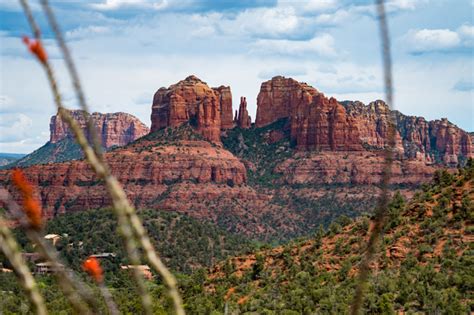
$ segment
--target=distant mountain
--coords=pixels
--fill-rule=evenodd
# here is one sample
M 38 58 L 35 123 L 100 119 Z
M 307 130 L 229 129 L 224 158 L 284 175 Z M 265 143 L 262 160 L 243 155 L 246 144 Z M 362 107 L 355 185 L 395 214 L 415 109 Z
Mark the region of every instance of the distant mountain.
M 9 164 L 25 156 L 25 154 L 6 153 L 0 153 L 0 166 L 8 165 Z
M 431 314 L 467 314 L 473 311 L 474 296 L 472 291 L 474 226 L 474 161 L 470 160 L 467 167 L 458 171 L 455 176 L 443 170 L 437 172 L 431 185 L 425 185 L 408 204 L 401 195 L 396 195 L 390 204 L 381 245 L 372 265 L 367 294 L 363 309 L 364 314 L 418 313 Z M 203 283 L 201 275 L 186 286 L 191 289 L 184 293 L 190 313 L 210 314 L 214 311 L 222 311 L 226 303 L 229 314 L 253 313 L 264 314 L 322 314 L 326 313 L 343 314 L 347 313 L 353 298 L 358 266 L 365 252 L 369 232 L 371 228 L 369 217 L 365 217 L 352 221 L 345 216 L 333 221 L 327 230 L 317 230 L 312 238 L 295 241 L 287 245 L 256 251 L 250 254 L 230 258 L 210 269 Z
M 150 130 L 139 119 L 129 114 L 123 113 L 106 113 L 108 114 L 95 113 L 85 117 L 82 110 L 72 110 L 69 112 L 85 131 L 87 122 L 86 117 L 92 117 L 104 149 L 111 149 L 111 148 L 125 145 L 147 134 Z M 62 162 L 81 159 L 83 158 L 83 154 L 79 146 L 75 141 L 71 131 L 67 125 L 58 114 L 51 117 L 50 124 L 50 141 L 32 153 L 27 155 L 13 163 L 8 165 L 8 167 L 25 167 L 37 164 L 42 164 Z
M 16 167 L 25 167 L 38 164 L 43 164 L 68 161 L 82 159 L 83 155 L 82 151 L 80 147 L 75 141 L 74 139 L 68 137 L 60 140 L 54 143 L 49 141 L 44 145 L 38 149 L 31 153 L 21 158 L 6 166 L 7 168 Z

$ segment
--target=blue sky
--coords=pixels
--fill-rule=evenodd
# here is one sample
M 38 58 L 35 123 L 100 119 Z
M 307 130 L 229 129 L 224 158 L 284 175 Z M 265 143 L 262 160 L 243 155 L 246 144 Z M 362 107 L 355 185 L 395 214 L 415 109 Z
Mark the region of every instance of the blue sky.
M 289 76 L 312 85 L 329 96 L 366 102 L 384 98 L 378 33 L 372 1 L 324 0 L 293 1 L 287 0 L 236 1 L 220 0 L 104 0 L 82 1 L 51 1 L 78 65 L 90 106 L 94 111 L 107 112 L 124 111 L 135 115 L 149 126 L 153 93 L 159 88 L 172 84 L 193 73 L 212 86 L 231 85 L 235 109 L 241 96 L 247 96 L 252 118 L 256 116 L 256 97 L 262 82 L 278 74 Z M 395 107 L 406 114 L 423 116 L 429 119 L 447 118 L 467 131 L 474 131 L 474 60 L 473 0 L 386 0 L 393 46 L 395 97 Z M 21 41 L 21 36 L 30 34 L 17 0 L 3 0 L 0 4 L 0 152 L 30 152 L 49 140 L 49 118 L 56 112 L 43 71 L 28 54 Z M 60 88 L 67 105 L 72 108 L 78 107 L 61 57 L 48 29 L 37 1 L 31 1 L 34 11 L 41 24 L 47 50 L 61 82 Z

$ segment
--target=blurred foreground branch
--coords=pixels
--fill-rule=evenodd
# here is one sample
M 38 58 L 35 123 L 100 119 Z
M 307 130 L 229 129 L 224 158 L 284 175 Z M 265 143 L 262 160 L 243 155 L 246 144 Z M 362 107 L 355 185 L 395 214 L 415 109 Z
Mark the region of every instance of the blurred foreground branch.
M 111 173 L 105 161 L 98 155 L 100 151 L 92 149 L 82 129 L 63 106 L 57 83 L 53 71 L 47 58 L 43 59 L 36 54 L 47 75 L 59 114 L 69 125 L 77 141 L 84 152 L 85 157 L 98 177 L 104 180 L 106 188 L 112 200 L 113 208 L 118 219 L 119 229 L 124 239 L 126 250 L 132 264 L 137 265 L 140 261 L 136 242 L 140 244 L 151 267 L 161 275 L 174 303 L 175 312 L 179 315 L 185 314 L 181 298 L 178 291 L 176 279 L 163 263 L 156 253 L 144 228 L 135 210 L 130 204 L 124 191 L 117 179 Z M 87 112 L 87 107 L 84 99 L 82 90 L 73 62 L 53 13 L 46 0 L 42 0 L 42 6 L 55 33 L 59 45 L 66 61 L 74 82 L 74 87 L 78 96 L 80 96 L 82 109 Z M 139 293 L 146 313 L 151 313 L 151 299 L 145 287 L 138 269 L 134 267 L 134 276 L 139 288 Z M 33 32 L 40 47 L 41 43 L 40 32 L 26 0 L 20 0 Z M 88 132 L 93 135 L 95 131 L 91 128 Z
M 23 258 L 18 244 L 8 227 L 4 225 L 0 222 L 0 248 L 7 258 L 12 266 L 15 273 L 19 279 L 20 285 L 23 287 L 35 313 L 39 315 L 46 315 L 47 311 L 44 302 L 44 300 L 39 291 L 37 284 Z M 0 221 L 4 221 L 2 217 L 0 217 Z
M 376 253 L 383 230 L 388 209 L 390 195 L 388 190 L 392 173 L 392 167 L 395 144 L 395 120 L 391 111 L 388 121 L 388 144 L 384 150 L 385 160 L 382 172 L 382 179 L 380 184 L 381 192 L 375 211 L 372 228 L 369 237 L 365 254 L 360 264 L 355 295 L 351 307 L 351 314 L 355 315 L 360 314 L 364 300 L 365 291 L 370 274 L 370 266 Z M 381 41 L 384 70 L 384 81 L 387 104 L 392 111 L 393 108 L 393 95 L 392 66 L 390 48 L 390 42 L 387 19 L 385 12 L 384 0 L 376 0 L 376 3 Z

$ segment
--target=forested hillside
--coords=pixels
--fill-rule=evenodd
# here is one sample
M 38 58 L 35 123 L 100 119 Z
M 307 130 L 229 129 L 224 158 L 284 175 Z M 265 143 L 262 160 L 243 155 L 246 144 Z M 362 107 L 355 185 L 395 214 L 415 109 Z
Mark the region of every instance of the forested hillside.
M 436 314 L 464 314 L 473 311 L 474 303 L 474 253 L 472 248 L 474 237 L 474 164 L 471 159 L 468 166 L 455 175 L 438 170 L 431 185 L 426 185 L 408 203 L 398 193 L 391 202 L 380 250 L 373 264 L 364 311 L 371 314 L 402 312 Z M 295 241 L 288 245 L 257 251 L 251 254 L 228 259 L 212 268 L 201 285 L 199 281 L 194 284 L 201 289 L 185 293 L 191 313 L 209 313 L 213 310 L 224 310 L 226 302 L 231 314 L 256 312 L 260 314 L 302 314 L 325 313 L 342 314 L 347 313 L 354 294 L 358 269 L 371 226 L 369 217 L 362 217 L 353 222 L 347 218 L 342 217 L 330 225 L 327 231 L 321 229 L 310 239 Z

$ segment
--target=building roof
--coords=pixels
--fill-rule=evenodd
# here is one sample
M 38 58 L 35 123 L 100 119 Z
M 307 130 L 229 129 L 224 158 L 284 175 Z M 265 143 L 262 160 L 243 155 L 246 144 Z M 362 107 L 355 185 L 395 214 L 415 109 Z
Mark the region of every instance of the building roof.
M 150 267 L 147 265 L 120 265 L 121 269 L 131 269 L 136 268 L 146 270 L 150 270 Z
M 116 257 L 116 253 L 110 252 L 104 252 L 106 253 L 101 253 L 90 255 L 90 257 L 101 258 L 103 258 Z
M 49 239 L 60 238 L 61 236 L 57 234 L 48 234 L 44 236 L 44 239 Z

